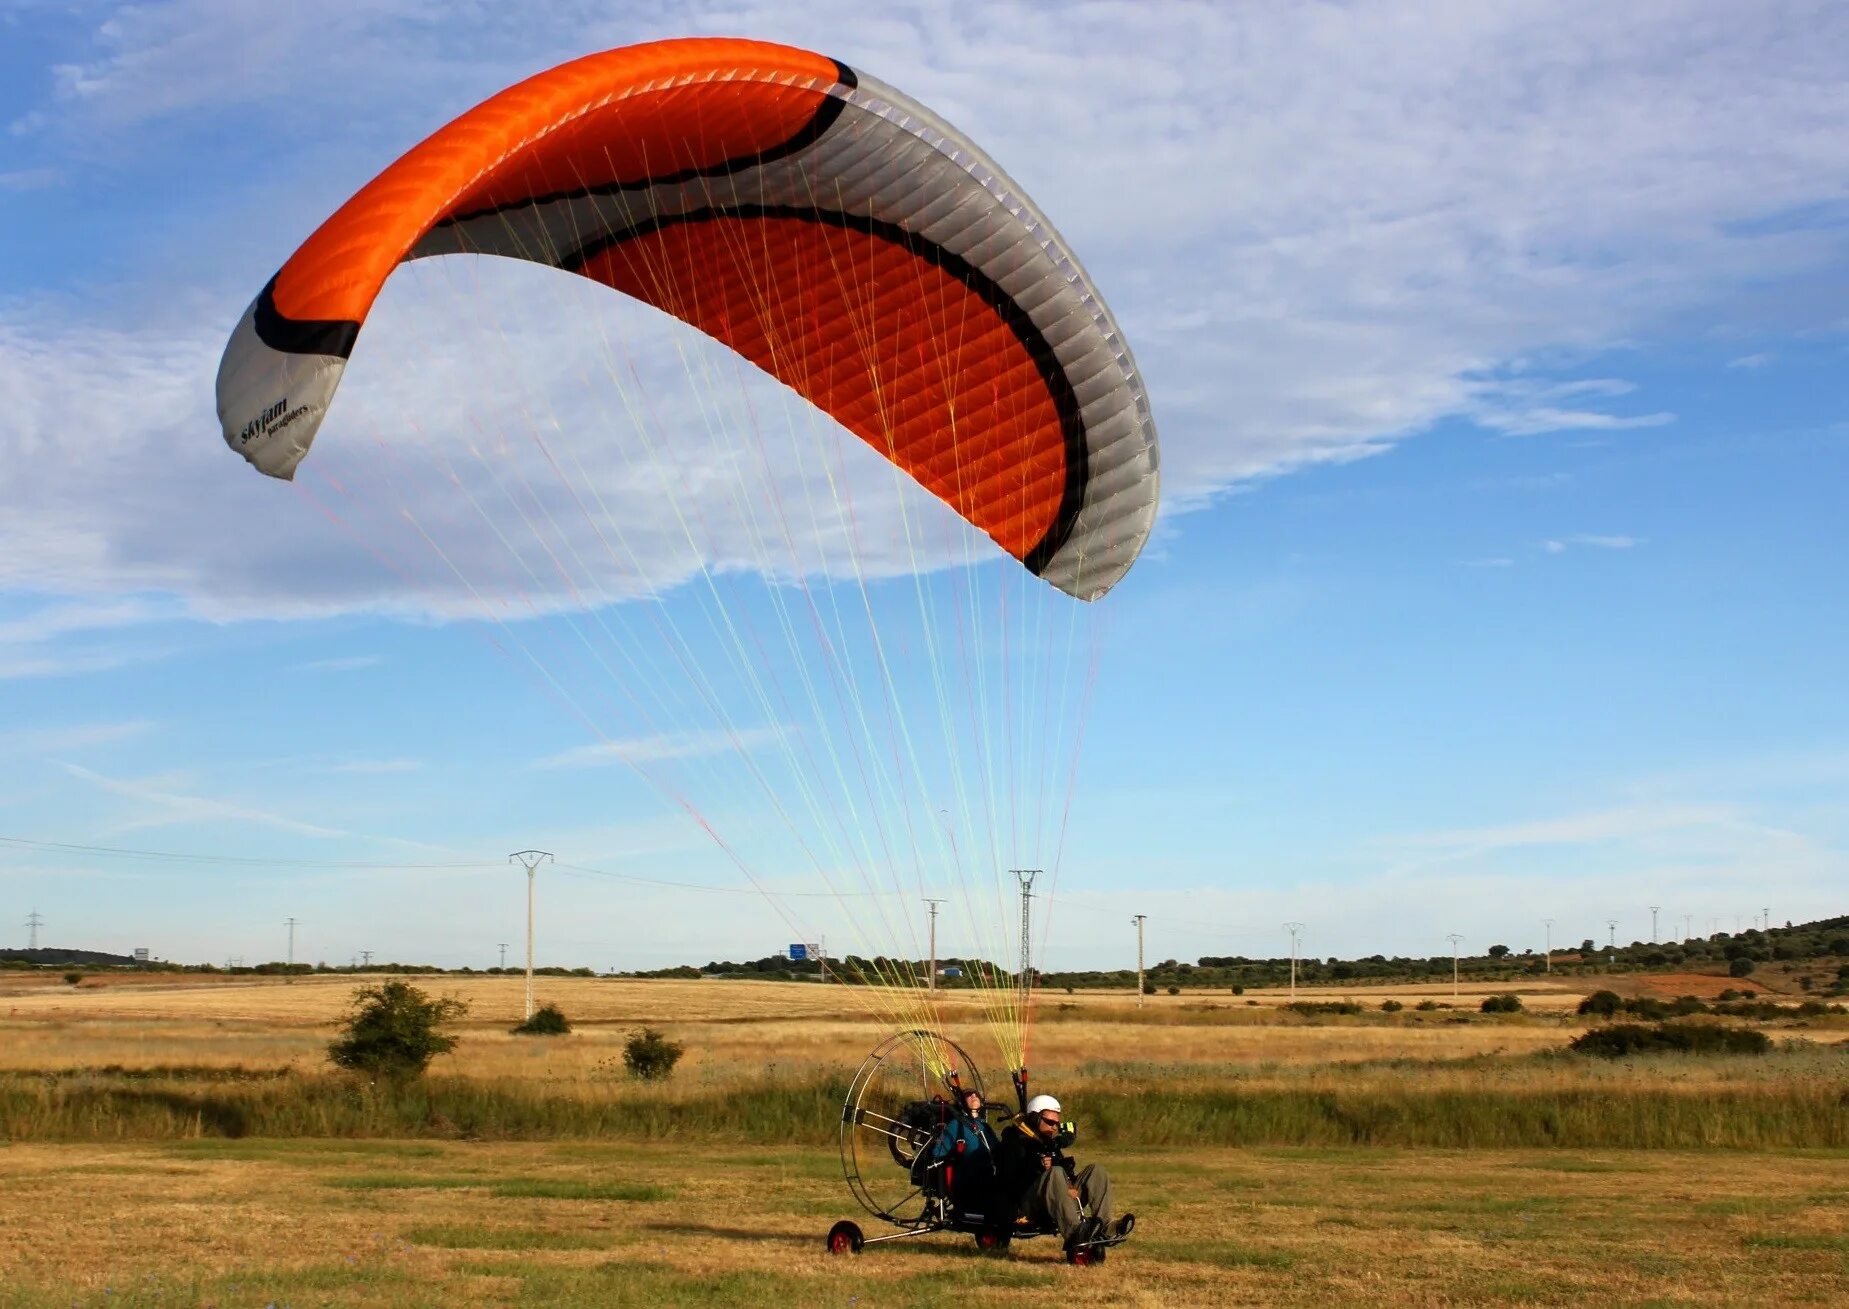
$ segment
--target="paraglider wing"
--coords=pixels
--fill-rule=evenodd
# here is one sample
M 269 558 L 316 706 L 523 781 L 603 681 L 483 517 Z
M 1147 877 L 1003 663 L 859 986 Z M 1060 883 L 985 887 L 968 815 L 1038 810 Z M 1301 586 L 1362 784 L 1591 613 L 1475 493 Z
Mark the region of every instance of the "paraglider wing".
M 1143 385 L 1115 323 L 1072 252 L 1021 190 L 965 136 L 904 95 L 831 59 L 788 47 L 742 40 L 693 38 L 620 49 L 563 64 L 496 95 L 421 142 L 347 202 L 290 257 L 239 322 L 221 364 L 217 398 L 226 441 L 264 473 L 287 479 L 308 451 L 366 316 L 385 279 L 404 260 L 460 252 L 517 257 L 575 272 L 654 305 L 708 334 L 790 387 L 867 442 L 1050 584 L 1086 600 L 1105 593 L 1133 563 L 1154 520 L 1158 478 L 1154 430 Z

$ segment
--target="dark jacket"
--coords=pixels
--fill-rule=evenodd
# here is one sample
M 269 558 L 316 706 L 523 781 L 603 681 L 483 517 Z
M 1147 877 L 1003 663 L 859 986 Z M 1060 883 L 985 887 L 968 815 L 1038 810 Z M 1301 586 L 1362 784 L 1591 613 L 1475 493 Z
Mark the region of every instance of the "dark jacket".
M 997 1157 L 997 1190 L 1015 1215 L 1023 1211 L 1026 1199 L 1050 1167 L 1069 1173 L 1072 1167 L 1062 1151 L 1069 1139 L 1062 1134 L 1045 1141 L 1020 1119 L 1016 1118 L 1000 1133 L 1000 1145 Z

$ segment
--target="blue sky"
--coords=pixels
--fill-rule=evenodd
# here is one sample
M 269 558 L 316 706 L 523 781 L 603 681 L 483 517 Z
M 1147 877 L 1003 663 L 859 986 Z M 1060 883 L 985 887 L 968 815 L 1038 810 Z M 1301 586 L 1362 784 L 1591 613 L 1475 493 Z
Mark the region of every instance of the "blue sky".
M 0 850 L 0 942 L 37 908 L 53 942 L 199 959 L 276 957 L 294 915 L 301 957 L 493 963 L 495 943 L 521 939 L 522 888 L 505 852 L 536 845 L 560 856 L 542 896 L 541 959 L 624 968 L 770 952 L 802 929 L 848 944 L 911 936 L 825 888 L 766 836 L 750 858 L 779 894 L 761 897 L 687 816 L 636 779 L 422 572 L 409 583 L 222 449 L 211 407 L 216 354 L 247 299 L 318 220 L 411 141 L 508 82 L 580 52 L 681 32 L 759 35 L 830 52 L 918 96 L 989 147 L 1080 250 L 1138 352 L 1163 439 L 1165 514 L 1151 549 L 1080 630 L 1102 653 L 1046 941 L 1054 963 L 1123 964 L 1143 911 L 1154 957 L 1281 952 L 1292 919 L 1312 954 L 1443 953 L 1447 932 L 1521 948 L 1594 936 L 1647 937 L 1650 910 L 1702 932 L 1769 908 L 1775 921 L 1841 913 L 1849 880 L 1849 697 L 1844 693 L 1849 245 L 1849 20 L 1831 5 L 1431 6 L 1415 22 L 1374 5 L 1120 6 L 768 4 L 536 7 L 519 18 L 419 4 L 27 4 L 0 7 L 0 603 L 0 837 L 210 857 L 206 863 L 17 847 Z M 368 475 L 362 435 L 431 411 L 426 439 L 450 439 L 440 401 L 479 409 L 498 385 L 452 320 L 460 296 L 491 296 L 527 327 L 588 302 L 527 276 L 477 287 L 418 270 L 389 287 L 324 436 L 330 478 Z M 650 748 L 749 846 L 768 824 L 736 771 L 682 719 Z M 946 922 L 946 953 L 998 938 L 1004 920 L 970 904 Z M 586 404 L 535 360 L 513 361 L 546 404 Z M 565 640 L 559 617 L 515 625 L 529 641 Z M 1058 808 L 1062 770 L 1024 765 Z M 744 607 L 769 603 L 744 577 L 726 584 Z

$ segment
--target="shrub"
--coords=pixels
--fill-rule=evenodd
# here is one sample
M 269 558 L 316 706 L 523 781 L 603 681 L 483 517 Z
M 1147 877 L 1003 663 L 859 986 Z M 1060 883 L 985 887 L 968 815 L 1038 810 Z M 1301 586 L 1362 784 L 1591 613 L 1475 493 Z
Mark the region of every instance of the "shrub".
M 1736 1001 L 1742 998 L 1739 990 L 1731 988 L 1727 988 L 1722 990 L 1719 994 L 1718 999 L 1723 1002 L 1729 1002 Z
M 1288 1003 L 1285 1007 L 1293 1011 L 1306 1016 L 1330 1014 L 1335 1015 L 1352 1015 L 1362 1013 L 1362 1006 L 1356 1001 L 1305 1001 L 1301 1000 Z
M 1172 996 L 1179 995 L 1182 990 L 1176 985 L 1170 985 L 1166 988 L 1168 994 Z
M 1415 1007 L 1416 1011 L 1427 1012 L 1435 1011 L 1443 1007 L 1436 1000 L 1426 999 L 1418 1002 Z
M 1391 1013 L 1401 1011 L 1404 1007 L 1401 1001 L 1391 999 L 1387 999 L 1381 1003 L 1380 1007 L 1381 1011 Z
M 1749 958 L 1740 957 L 1733 959 L 1729 966 L 1729 976 L 1736 978 L 1744 978 L 1750 976 L 1755 970 L 1755 963 Z
M 1713 1054 L 1765 1054 L 1772 1044 L 1765 1034 L 1756 1030 L 1689 1024 L 1660 1025 L 1652 1027 L 1636 1024 L 1619 1024 L 1589 1030 L 1573 1041 L 1569 1048 L 1578 1053 L 1616 1059 L 1638 1054 L 1673 1052 Z
M 1481 1002 L 1480 1010 L 1484 1013 L 1519 1013 L 1524 1011 L 1523 1003 L 1518 995 L 1511 993 L 1489 996 Z
M 341 1037 L 328 1046 L 329 1057 L 339 1068 L 399 1082 L 422 1075 L 431 1059 L 454 1048 L 458 1039 L 437 1030 L 442 1024 L 456 1020 L 468 1011 L 465 1002 L 452 998 L 433 999 L 407 982 L 389 981 L 380 985 L 357 988 Z
M 532 1035 L 563 1035 L 571 1033 L 570 1024 L 560 1009 L 554 1004 L 549 1003 L 539 1007 L 523 1022 L 511 1029 L 513 1034 Z
M 1235 996 L 1242 996 L 1245 992 L 1245 988 L 1243 984 L 1236 984 L 1231 987 L 1231 994 Z M 1849 970 L 1845 970 L 1845 975 L 1849 975 Z
M 1623 1005 L 1622 999 L 1614 992 L 1607 990 L 1599 990 L 1588 996 L 1580 1002 L 1576 1012 L 1582 1016 L 1592 1016 L 1609 1017 L 1617 1013 Z
M 644 1027 L 627 1038 L 624 1049 L 624 1063 L 632 1077 L 651 1081 L 667 1079 L 684 1053 L 684 1046 L 670 1040 L 662 1033 L 650 1027 Z
M 79 972 L 68 972 L 63 975 L 63 981 L 68 985 L 75 987 L 79 985 L 84 979 L 84 975 Z

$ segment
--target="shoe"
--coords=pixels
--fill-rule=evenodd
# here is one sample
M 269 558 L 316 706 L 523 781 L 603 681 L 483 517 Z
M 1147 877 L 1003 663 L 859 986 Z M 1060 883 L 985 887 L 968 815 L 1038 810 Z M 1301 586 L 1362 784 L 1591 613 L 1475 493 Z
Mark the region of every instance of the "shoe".
M 1114 1238 L 1120 1240 L 1127 1237 L 1134 1229 L 1136 1221 L 1134 1214 L 1126 1213 L 1115 1220 L 1111 1225 L 1111 1233 Z

